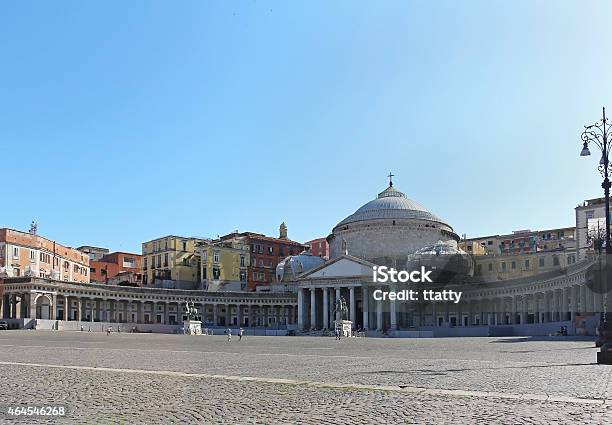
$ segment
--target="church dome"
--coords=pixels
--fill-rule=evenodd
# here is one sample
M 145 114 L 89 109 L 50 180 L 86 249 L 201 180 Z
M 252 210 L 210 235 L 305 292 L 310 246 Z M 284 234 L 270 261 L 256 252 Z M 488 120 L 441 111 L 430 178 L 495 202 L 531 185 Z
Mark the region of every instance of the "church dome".
M 395 189 L 391 183 L 388 188 L 378 194 L 377 198 L 360 207 L 357 211 L 340 222 L 336 227 L 367 220 L 390 219 L 409 219 L 424 220 L 438 223 L 450 227 L 448 224 L 427 210 L 418 203 L 406 197 L 405 194 Z
M 277 281 L 279 282 L 296 281 L 297 276 L 322 264 L 326 261 L 319 257 L 313 255 L 308 251 L 304 251 L 298 255 L 290 256 L 284 259 L 277 265 L 276 270 Z

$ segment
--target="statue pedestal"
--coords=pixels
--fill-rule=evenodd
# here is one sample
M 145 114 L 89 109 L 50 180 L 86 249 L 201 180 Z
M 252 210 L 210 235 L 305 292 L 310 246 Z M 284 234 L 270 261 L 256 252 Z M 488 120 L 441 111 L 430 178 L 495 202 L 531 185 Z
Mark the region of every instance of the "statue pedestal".
M 335 330 L 339 330 L 342 335 L 343 336 L 348 337 L 352 336 L 352 321 L 346 320 L 337 320 L 333 323 L 335 323 Z
M 184 327 L 183 327 L 185 334 L 196 335 L 201 335 L 202 333 L 201 325 L 201 321 L 191 320 L 187 320 L 185 321 L 184 322 Z

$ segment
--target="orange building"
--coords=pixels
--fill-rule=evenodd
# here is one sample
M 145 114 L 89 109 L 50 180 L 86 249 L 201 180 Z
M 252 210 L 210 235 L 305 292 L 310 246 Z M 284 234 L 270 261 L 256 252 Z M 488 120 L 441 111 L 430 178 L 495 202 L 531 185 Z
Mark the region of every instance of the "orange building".
M 132 253 L 120 252 L 115 252 L 104 255 L 99 261 L 93 260 L 90 261 L 90 278 L 92 282 L 113 283 L 117 283 L 126 281 L 132 284 L 136 284 L 140 286 L 142 282 L 141 255 Z
M 35 231 L 25 232 L 7 228 L 0 228 L 0 273 L 5 276 L 10 277 L 28 276 L 50 278 L 67 282 L 84 283 L 89 283 L 89 257 L 80 251 L 57 243 L 37 235 Z

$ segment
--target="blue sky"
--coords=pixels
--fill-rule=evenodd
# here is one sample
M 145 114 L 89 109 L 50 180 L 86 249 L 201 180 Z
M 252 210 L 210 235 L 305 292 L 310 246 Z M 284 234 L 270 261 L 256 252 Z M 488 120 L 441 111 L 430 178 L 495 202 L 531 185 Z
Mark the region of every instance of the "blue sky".
M 453 225 L 457 233 L 472 236 L 574 224 L 574 207 L 583 200 L 600 195 L 600 178 L 596 170 L 597 157 L 579 158 L 581 126 L 599 119 L 602 105 L 612 106 L 610 3 L 600 2 L 518 1 L 449 2 L 252 1 L 6 2 L 0 3 L 0 147 L 3 177 L 0 226 L 24 229 L 36 218 L 40 234 L 73 246 L 88 244 L 139 252 L 141 242 L 168 234 L 214 236 L 238 229 L 276 235 L 281 221 L 287 222 L 290 238 L 303 241 L 328 234 L 333 226 L 385 188 L 389 171 L 394 171 L 396 187 Z

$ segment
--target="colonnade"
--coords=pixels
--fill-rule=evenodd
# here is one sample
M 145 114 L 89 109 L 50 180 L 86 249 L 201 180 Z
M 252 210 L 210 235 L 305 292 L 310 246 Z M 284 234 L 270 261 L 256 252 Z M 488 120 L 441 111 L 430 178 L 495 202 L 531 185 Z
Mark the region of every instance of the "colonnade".
M 420 327 L 534 324 L 567 321 L 574 321 L 578 315 L 596 315 L 606 310 L 605 305 L 606 297 L 600 293 L 593 291 L 584 284 L 575 284 L 561 288 L 535 289 L 531 292 L 518 291 L 511 293 L 504 289 L 499 290 L 499 295 L 478 295 L 478 290 L 468 289 L 459 303 L 447 302 L 423 302 L 375 300 L 372 292 L 377 289 L 389 291 L 390 287 L 354 284 L 356 285 L 305 286 L 298 288 L 298 329 L 303 330 L 334 329 L 334 320 L 340 319 L 338 311 L 334 316 L 336 301 L 342 296 L 348 304 L 348 316 L 344 318 L 352 321 L 355 328 L 383 331 L 415 328 Z

